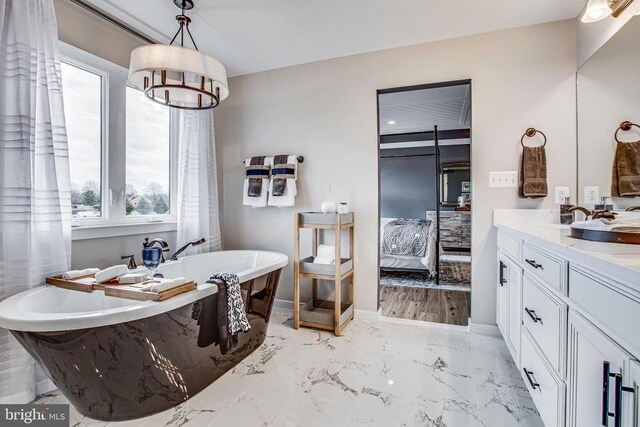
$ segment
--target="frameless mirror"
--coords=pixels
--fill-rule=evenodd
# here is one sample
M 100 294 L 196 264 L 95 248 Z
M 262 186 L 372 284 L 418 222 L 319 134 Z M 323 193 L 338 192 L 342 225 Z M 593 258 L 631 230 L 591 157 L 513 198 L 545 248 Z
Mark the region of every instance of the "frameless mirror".
M 601 198 L 618 194 L 619 196 L 608 199 L 608 203 L 612 203 L 615 209 L 623 209 L 640 204 L 640 169 L 640 147 L 640 128 L 636 126 L 620 126 L 625 121 L 640 125 L 640 50 L 637 45 L 640 40 L 640 15 L 632 19 L 622 28 L 592 57 L 577 72 L 578 149 L 578 191 L 577 204 L 591 208 L 601 204 Z M 624 156 L 618 156 L 618 161 L 614 163 L 618 144 L 624 144 Z

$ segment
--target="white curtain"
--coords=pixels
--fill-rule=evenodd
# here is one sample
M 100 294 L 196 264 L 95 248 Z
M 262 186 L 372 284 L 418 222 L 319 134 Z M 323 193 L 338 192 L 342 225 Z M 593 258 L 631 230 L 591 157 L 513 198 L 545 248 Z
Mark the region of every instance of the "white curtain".
M 64 118 L 56 19 L 52 0 L 0 0 L 0 301 L 18 292 L 44 283 L 45 276 L 68 269 L 70 262 L 71 231 L 70 224 L 71 214 L 68 152 Z M 36 382 L 44 378 L 37 374 L 34 362 L 6 330 L 0 328 L 0 403 L 24 403 L 34 399 L 36 392 Z
M 193 248 L 192 252 L 207 252 L 221 249 L 221 237 L 219 221 L 219 213 L 217 179 L 215 156 L 215 142 L 213 114 L 211 110 L 200 111 L 174 110 L 172 112 L 172 126 L 178 141 L 178 163 L 177 218 L 178 222 L 177 233 L 177 248 L 190 241 L 204 237 L 208 243 Z

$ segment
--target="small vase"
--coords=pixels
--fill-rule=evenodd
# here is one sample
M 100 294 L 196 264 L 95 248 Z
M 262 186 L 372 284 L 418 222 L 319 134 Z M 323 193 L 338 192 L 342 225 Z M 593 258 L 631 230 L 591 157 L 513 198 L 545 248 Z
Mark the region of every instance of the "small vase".
M 337 208 L 337 204 L 335 201 L 330 200 L 322 202 L 321 207 L 321 211 L 326 214 L 327 213 L 335 213 Z
M 337 209 L 337 213 L 341 214 L 345 214 L 350 212 L 350 210 L 349 206 L 346 202 L 342 202 L 338 205 Z

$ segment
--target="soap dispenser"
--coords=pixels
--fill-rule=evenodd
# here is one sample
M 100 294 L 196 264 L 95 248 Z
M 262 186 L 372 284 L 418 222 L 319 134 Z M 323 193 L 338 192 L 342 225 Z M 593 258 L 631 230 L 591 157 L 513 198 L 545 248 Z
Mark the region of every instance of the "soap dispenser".
M 603 196 L 602 195 L 600 204 L 596 204 L 594 208 L 595 211 L 613 211 L 613 204 L 611 203 L 607 203 L 609 198 L 611 197 L 607 196 Z
M 573 206 L 571 203 L 571 197 L 565 197 L 564 201 L 560 206 L 560 224 L 569 225 L 574 221 L 574 216 L 573 212 L 566 211 Z

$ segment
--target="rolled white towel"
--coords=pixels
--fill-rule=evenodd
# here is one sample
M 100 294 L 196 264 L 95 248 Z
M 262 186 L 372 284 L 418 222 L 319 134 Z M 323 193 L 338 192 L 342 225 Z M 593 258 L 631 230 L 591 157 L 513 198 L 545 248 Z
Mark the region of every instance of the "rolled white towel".
M 128 273 L 118 277 L 118 280 L 120 284 L 131 284 L 140 283 L 146 280 L 147 278 L 147 274 L 143 272 L 139 272 L 137 273 Z
M 142 286 L 140 289 L 144 291 L 151 292 L 158 292 L 158 293 L 172 289 L 184 285 L 190 281 L 184 277 L 180 277 L 173 279 L 162 279 L 158 282 L 153 282 Z
M 335 264 L 335 246 L 331 245 L 319 245 L 317 251 L 317 256 L 315 257 L 313 262 L 316 264 Z
M 68 280 L 84 276 L 93 275 L 100 271 L 99 270 L 98 268 L 85 268 L 87 269 L 77 270 L 73 270 L 65 272 L 62 276 L 63 279 Z
M 116 265 L 99 271 L 95 274 L 96 279 L 96 283 L 100 284 L 110 280 L 114 279 L 127 273 L 129 268 L 123 264 L 120 265 Z

